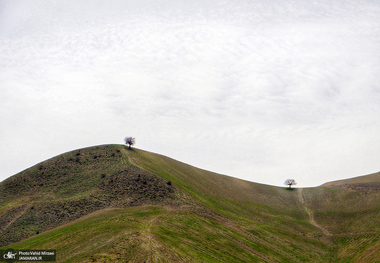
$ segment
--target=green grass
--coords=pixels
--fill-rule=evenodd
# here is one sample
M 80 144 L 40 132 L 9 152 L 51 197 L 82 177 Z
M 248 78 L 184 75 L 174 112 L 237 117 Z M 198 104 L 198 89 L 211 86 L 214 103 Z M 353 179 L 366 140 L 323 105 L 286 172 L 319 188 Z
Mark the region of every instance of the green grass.
M 57 249 L 57 262 L 85 262 L 91 259 L 109 262 L 121 262 L 127 259 L 131 261 L 136 260 L 143 260 L 142 254 L 155 261 L 171 259 L 191 261 L 195 259 L 204 262 L 267 262 L 273 260 L 277 262 L 297 262 L 307 260 L 310 254 L 305 251 L 297 251 L 298 247 L 293 244 L 287 244 L 288 254 L 278 250 L 278 246 L 272 242 L 265 242 L 248 231 L 244 231 L 229 222 L 221 222 L 203 217 L 197 213 L 182 211 L 175 211 L 159 207 L 149 206 L 105 211 L 85 219 L 80 219 L 62 227 L 47 232 L 10 246 L 15 249 L 33 249 L 42 248 Z M 264 232 L 262 236 L 268 236 L 269 232 Z M 295 256 L 290 256 L 293 252 L 297 252 Z M 147 232 L 151 237 L 146 237 Z
M 106 256 L 113 259 L 116 255 L 107 252 L 109 248 L 121 241 L 137 235 L 144 230 L 146 221 L 164 213 L 163 207 L 135 207 L 137 208 L 121 209 L 99 212 L 88 218 L 76 221 L 64 226 L 41 234 L 26 240 L 17 244 L 12 244 L 11 248 L 18 249 L 48 248 L 57 250 L 57 262 L 76 262 L 100 255 Z M 135 243 L 140 246 L 141 241 L 135 239 Z M 133 250 L 129 252 L 132 256 L 135 251 Z M 137 245 L 135 249 L 139 249 Z M 127 247 L 125 249 L 132 249 Z

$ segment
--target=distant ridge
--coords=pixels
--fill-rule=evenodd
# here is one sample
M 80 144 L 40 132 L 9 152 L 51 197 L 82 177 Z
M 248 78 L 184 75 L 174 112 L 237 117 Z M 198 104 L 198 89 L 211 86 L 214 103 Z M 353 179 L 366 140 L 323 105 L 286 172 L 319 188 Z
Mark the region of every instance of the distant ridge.
M 334 181 L 325 183 L 326 184 L 321 185 L 321 187 L 330 187 L 345 188 L 353 190 L 364 191 L 371 191 L 380 192 L 380 172 L 367 175 L 352 178 L 341 180 Z
M 334 186 L 347 184 L 368 183 L 379 183 L 380 181 L 380 172 L 375 173 L 371 174 L 370 174 L 341 180 L 333 181 L 322 184 L 321 186 Z

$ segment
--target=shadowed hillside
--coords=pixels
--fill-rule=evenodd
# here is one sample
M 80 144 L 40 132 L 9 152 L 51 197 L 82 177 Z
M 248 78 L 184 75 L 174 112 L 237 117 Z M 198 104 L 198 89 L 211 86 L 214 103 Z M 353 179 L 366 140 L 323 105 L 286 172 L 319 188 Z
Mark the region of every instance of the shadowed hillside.
M 73 151 L 50 159 L 20 173 L 0 183 L 0 245 L 18 249 L 56 249 L 58 262 L 171 262 L 175 261 L 190 262 L 358 262 L 378 262 L 379 258 L 379 220 L 380 200 L 379 191 L 374 188 L 370 191 L 334 186 L 288 190 L 284 188 L 254 183 L 202 170 L 160 155 L 136 149 L 130 150 L 121 145 L 105 145 Z M 356 183 L 367 184 L 367 176 Z

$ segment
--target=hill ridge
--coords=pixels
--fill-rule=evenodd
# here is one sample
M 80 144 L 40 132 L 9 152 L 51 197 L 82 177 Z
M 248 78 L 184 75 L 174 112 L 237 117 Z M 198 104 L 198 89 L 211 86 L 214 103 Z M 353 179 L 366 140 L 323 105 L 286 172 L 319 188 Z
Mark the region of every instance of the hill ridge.
M 368 262 L 380 261 L 379 225 L 380 196 L 378 191 L 367 191 L 335 187 L 300 188 L 290 191 L 280 187 L 259 184 L 203 170 L 161 155 L 137 149 L 130 150 L 124 145 L 102 145 L 75 150 L 52 158 L 36 165 L 0 183 L 0 225 L 8 225 L 6 229 L 0 231 L 0 246 L 28 249 L 38 248 L 42 246 L 57 250 L 59 262 L 153 262 L 157 261 L 202 262 L 329 262 L 333 261 L 358 262 L 364 259 Z M 32 188 L 23 188 L 23 183 L 29 184 Z
M 344 179 L 327 182 L 321 185 L 322 187 L 325 186 L 333 186 L 350 184 L 354 184 L 373 183 L 379 183 L 380 181 L 380 172 L 376 172 L 378 173 L 373 173 L 365 175 Z

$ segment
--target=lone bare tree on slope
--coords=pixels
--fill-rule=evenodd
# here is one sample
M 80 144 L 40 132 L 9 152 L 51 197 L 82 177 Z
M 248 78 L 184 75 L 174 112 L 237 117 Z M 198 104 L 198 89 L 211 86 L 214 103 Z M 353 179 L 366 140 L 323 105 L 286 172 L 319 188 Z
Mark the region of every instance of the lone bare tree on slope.
M 290 189 L 292 185 L 297 185 L 296 181 L 293 179 L 287 179 L 284 183 L 284 184 L 289 186 L 289 190 Z
M 129 149 L 131 149 L 131 146 L 135 144 L 135 138 L 131 137 L 127 137 L 123 140 L 125 140 L 125 144 L 129 146 Z

